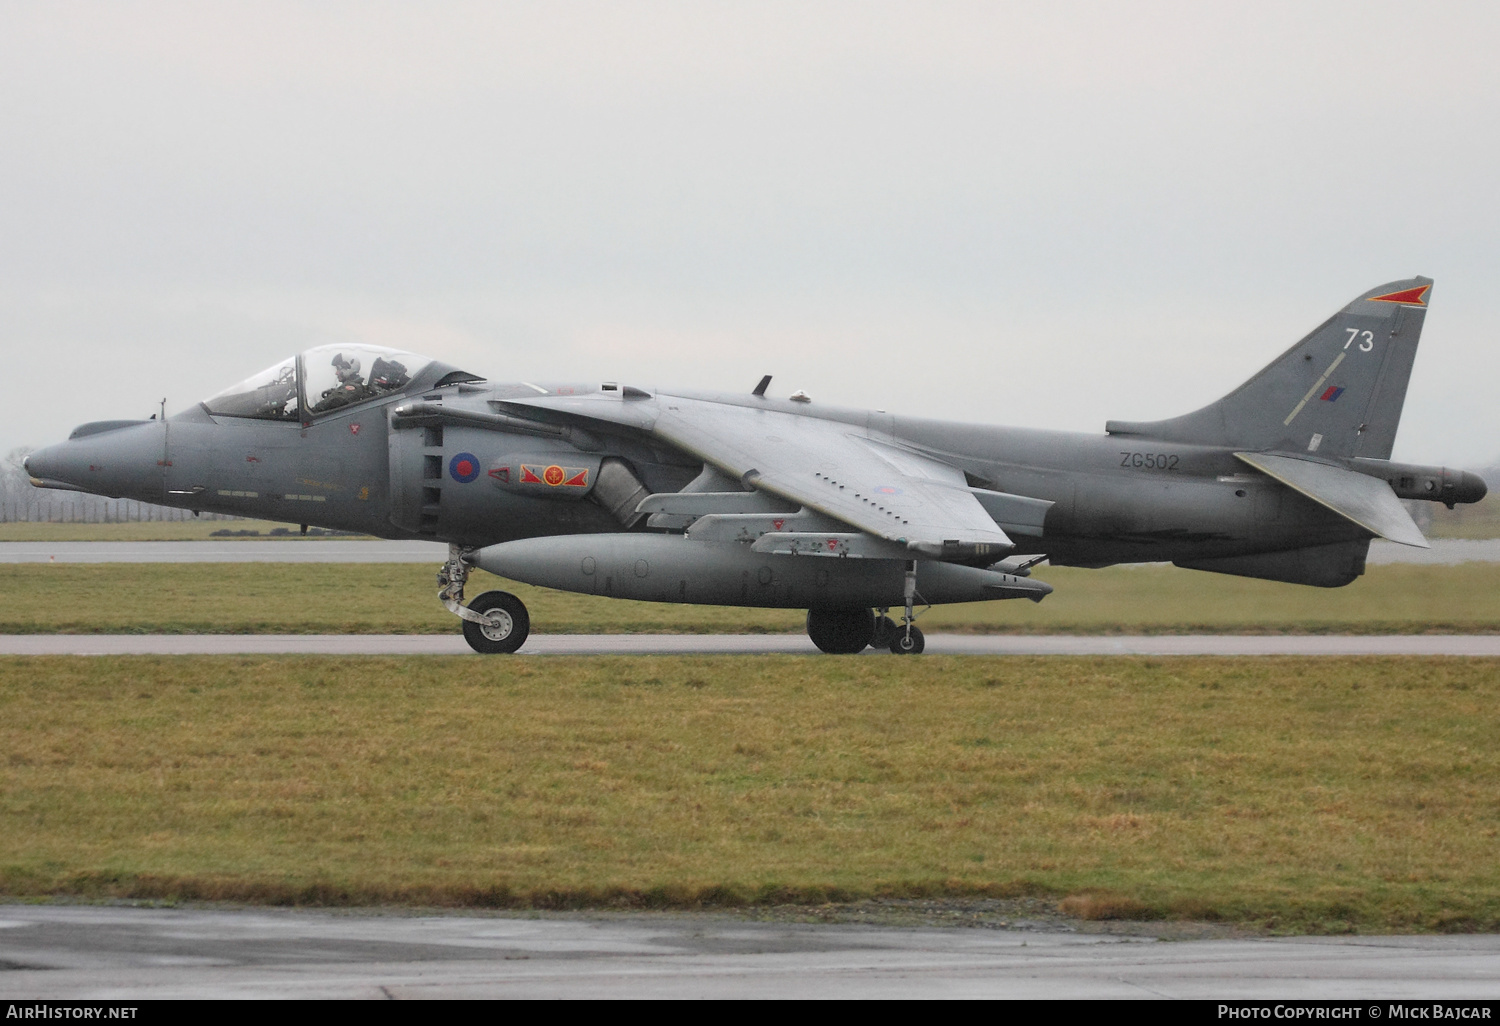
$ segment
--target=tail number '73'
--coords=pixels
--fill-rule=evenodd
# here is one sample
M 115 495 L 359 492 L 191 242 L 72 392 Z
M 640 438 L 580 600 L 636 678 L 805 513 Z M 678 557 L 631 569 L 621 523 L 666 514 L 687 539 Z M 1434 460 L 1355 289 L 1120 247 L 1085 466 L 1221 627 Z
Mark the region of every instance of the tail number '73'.
M 1179 462 L 1179 456 L 1175 454 L 1147 453 L 1127 451 L 1121 451 L 1121 467 L 1175 471 Z

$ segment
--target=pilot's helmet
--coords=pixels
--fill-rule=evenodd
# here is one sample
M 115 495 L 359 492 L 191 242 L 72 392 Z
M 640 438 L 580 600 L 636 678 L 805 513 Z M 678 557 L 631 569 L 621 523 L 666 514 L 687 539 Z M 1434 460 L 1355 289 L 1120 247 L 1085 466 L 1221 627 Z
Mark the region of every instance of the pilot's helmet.
M 359 358 L 351 358 L 347 359 L 340 353 L 336 353 L 331 362 L 336 371 L 337 380 L 341 383 L 358 383 L 358 377 L 361 364 Z

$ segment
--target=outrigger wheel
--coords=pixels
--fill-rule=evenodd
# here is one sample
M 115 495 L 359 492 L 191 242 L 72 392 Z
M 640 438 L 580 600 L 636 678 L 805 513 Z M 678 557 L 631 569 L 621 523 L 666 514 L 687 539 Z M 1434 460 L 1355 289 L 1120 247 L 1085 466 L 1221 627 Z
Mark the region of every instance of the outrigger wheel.
M 925 641 L 923 634 L 915 625 L 911 625 L 908 632 L 907 628 L 897 627 L 895 635 L 889 640 L 889 649 L 894 654 L 919 654 L 924 651 Z
M 488 617 L 491 623 L 482 623 L 467 619 L 462 620 L 463 633 L 468 644 L 477 652 L 484 654 L 503 654 L 514 653 L 523 645 L 529 634 L 529 615 L 523 603 L 515 595 L 497 590 L 483 593 L 467 604 L 470 610 Z

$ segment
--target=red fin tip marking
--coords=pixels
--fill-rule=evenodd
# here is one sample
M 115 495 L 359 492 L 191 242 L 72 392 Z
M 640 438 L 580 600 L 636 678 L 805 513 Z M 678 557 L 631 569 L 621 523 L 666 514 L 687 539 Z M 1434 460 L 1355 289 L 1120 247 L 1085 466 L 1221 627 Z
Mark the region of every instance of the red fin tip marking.
M 1417 287 L 1374 297 L 1369 297 L 1369 301 L 1376 302 L 1386 302 L 1425 306 L 1425 295 L 1432 285 L 1423 285 Z

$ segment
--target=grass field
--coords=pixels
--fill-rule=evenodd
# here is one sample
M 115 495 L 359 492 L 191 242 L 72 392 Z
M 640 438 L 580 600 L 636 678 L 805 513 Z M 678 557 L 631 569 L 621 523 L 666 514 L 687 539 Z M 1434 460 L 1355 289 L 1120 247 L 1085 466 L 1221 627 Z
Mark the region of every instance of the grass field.
M 1431 524 L 1425 532 L 1429 538 L 1457 538 L 1480 539 L 1500 537 L 1500 497 L 1491 494 L 1479 503 L 1455 506 L 1452 511 L 1438 504 L 1430 504 Z
M 0 894 L 21 898 L 54 894 L 341 904 L 390 902 L 466 906 L 704 905 L 900 896 L 1050 895 L 1083 917 L 1184 918 L 1240 922 L 1280 931 L 1500 929 L 1500 750 L 1500 661 L 1470 659 L 1198 659 L 933 657 L 891 660 L 788 657 L 566 657 L 547 660 L 264 658 L 5 658 L 0 671 Z
M 1361 633 L 1494 632 L 1500 629 L 1500 564 L 1471 563 L 1454 566 L 1391 565 L 1371 567 L 1365 577 L 1344 589 L 1323 590 L 1161 567 L 1096 569 L 1044 568 L 1036 574 L 1058 589 L 1041 603 L 1007 601 L 938 607 L 920 617 L 927 631 L 1034 633 Z M 0 633 L 450 633 L 459 623 L 436 601 L 435 567 L 397 564 L 0 564 Z M 477 571 L 470 581 L 469 597 L 494 586 L 516 591 L 530 607 L 534 631 L 545 633 L 700 633 L 791 632 L 803 630 L 802 612 L 638 603 L 557 592 L 508 583 Z

